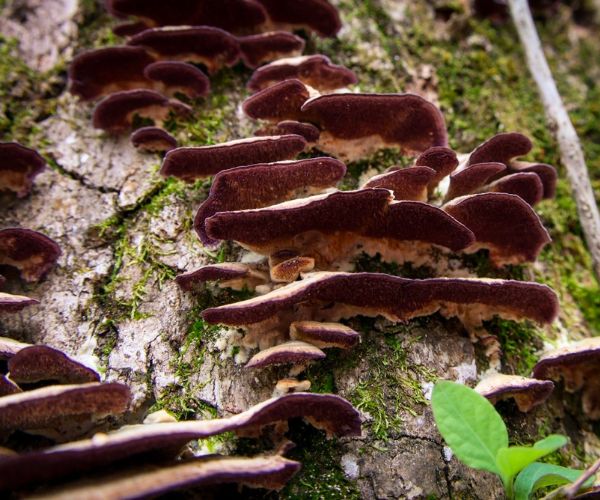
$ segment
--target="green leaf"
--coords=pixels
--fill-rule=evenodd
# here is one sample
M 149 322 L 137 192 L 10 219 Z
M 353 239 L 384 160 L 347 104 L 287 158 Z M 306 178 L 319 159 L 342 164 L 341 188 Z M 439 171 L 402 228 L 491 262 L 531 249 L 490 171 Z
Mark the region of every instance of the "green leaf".
M 536 491 L 542 488 L 550 486 L 558 486 L 573 482 L 585 471 L 571 469 L 551 464 L 534 462 L 522 471 L 517 477 L 515 483 L 515 496 L 516 500 L 528 500 L 531 495 Z M 591 485 L 594 479 L 591 478 L 585 485 Z
M 511 482 L 513 477 L 530 464 L 542 457 L 551 453 L 567 444 L 568 440 L 565 436 L 559 435 L 551 435 L 537 442 L 532 446 L 528 447 L 522 446 L 515 446 L 499 449 L 496 459 L 497 465 L 505 483 Z
M 489 401 L 475 391 L 463 385 L 448 381 L 441 381 L 435 384 L 432 395 L 432 405 L 434 417 L 439 431 L 458 459 L 470 467 L 489 471 L 501 475 L 496 463 L 496 457 L 500 449 L 508 446 L 508 434 L 503 420 Z

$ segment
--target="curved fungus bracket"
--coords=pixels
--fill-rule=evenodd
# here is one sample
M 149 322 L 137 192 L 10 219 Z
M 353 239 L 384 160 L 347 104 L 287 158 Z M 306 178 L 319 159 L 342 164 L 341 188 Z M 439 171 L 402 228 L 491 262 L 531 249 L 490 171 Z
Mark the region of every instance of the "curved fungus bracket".
M 134 36 L 127 42 L 129 46 L 141 47 L 147 51 L 154 57 L 158 59 L 167 59 L 173 61 L 185 61 L 204 64 L 210 73 L 214 73 L 223 67 L 231 67 L 238 62 L 240 54 L 240 48 L 236 37 L 221 29 L 209 26 L 168 26 L 170 27 L 148 29 Z
M 169 99 L 156 91 L 147 89 L 138 89 L 113 93 L 100 101 L 95 108 L 93 114 L 93 127 L 112 133 L 120 133 L 130 128 L 135 115 L 153 120 L 160 123 L 166 119 L 171 112 L 180 115 L 189 115 L 192 110 L 189 106 L 175 99 Z
M 332 37 L 336 35 L 341 28 L 341 21 L 337 10 L 328 0 L 257 0 L 266 10 L 269 21 L 275 28 L 290 31 L 298 29 L 304 29 L 312 31 L 323 37 Z
M 406 168 L 391 169 L 387 172 L 371 177 L 360 189 L 377 188 L 387 189 L 393 192 L 395 200 L 427 201 L 428 195 L 428 187 L 433 181 L 437 174 L 435 170 L 426 166 L 415 166 Z
M 180 288 L 185 291 L 190 291 L 194 290 L 195 286 L 207 282 L 218 282 L 219 286 L 223 288 L 229 288 L 240 291 L 246 288 L 253 291 L 257 286 L 263 285 L 269 282 L 269 277 L 267 273 L 254 269 L 247 265 L 239 263 L 222 263 L 204 266 L 194 271 L 178 275 L 175 279 Z
M 269 366 L 287 364 L 298 365 L 305 367 L 309 362 L 325 358 L 326 356 L 324 352 L 316 346 L 306 342 L 297 340 L 286 342 L 260 351 L 251 358 L 245 366 L 245 368 L 263 368 Z
M 296 79 L 289 79 L 275 84 L 247 98 L 242 105 L 242 109 L 247 116 L 254 119 L 275 122 L 287 121 L 291 120 L 306 121 L 301 109 L 304 104 L 310 97 L 310 91 L 303 83 Z
M 291 340 L 297 340 L 307 342 L 316 346 L 322 349 L 327 348 L 333 348 L 348 349 L 357 345 L 360 340 L 360 334 L 351 328 L 339 323 L 333 323 L 309 321 L 297 321 L 290 324 L 290 333 Z
M 298 56 L 303 52 L 305 45 L 304 39 L 287 31 L 274 31 L 260 34 L 238 37 L 241 58 L 245 65 L 250 68 L 255 68 L 263 64 L 280 58 Z
M 303 418 L 316 427 L 326 431 L 328 435 L 347 436 L 359 436 L 361 432 L 360 414 L 349 402 L 339 396 L 328 394 L 294 393 L 270 399 L 232 417 L 210 420 L 140 425 L 93 438 L 46 449 L 3 458 L 0 462 L 0 491 L 38 483 L 98 468 L 129 457 L 142 456 L 157 450 L 175 455 L 191 440 L 202 439 L 229 431 L 244 432 L 253 432 L 265 426 L 295 418 Z
M 55 241 L 39 232 L 22 228 L 7 228 L 0 231 L 0 264 L 15 267 L 20 271 L 21 276 L 25 281 L 32 282 L 38 281 L 50 271 L 56 264 L 61 254 L 60 248 Z
M 210 91 L 210 82 L 207 76 L 198 68 L 188 63 L 177 61 L 158 61 L 148 65 L 144 70 L 144 76 L 150 81 L 155 82 L 155 89 L 163 93 L 172 97 L 179 92 L 192 99 L 206 96 Z
M 207 236 L 205 226 L 205 220 L 218 212 L 223 212 L 263 207 L 291 199 L 313 194 L 335 186 L 346 174 L 346 166 L 341 162 L 333 158 L 322 157 L 301 160 L 270 163 L 263 163 L 232 168 L 220 172 L 215 175 L 208 197 L 200 206 L 195 216 L 194 227 L 203 244 L 215 247 L 219 242 Z
M 290 134 L 291 135 L 254 137 L 246 139 L 232 141 L 215 145 L 199 147 L 181 147 L 168 152 L 164 159 L 160 172 L 164 177 L 173 176 L 188 182 L 209 177 L 221 171 L 241 166 L 292 159 L 305 149 L 306 142 L 302 136 Z
M 0 373 L 0 398 L 10 395 L 15 394 L 22 392 L 18 385 L 4 375 Z
M 176 139 L 163 129 L 158 127 L 150 126 L 148 127 L 143 127 L 134 131 L 130 136 L 130 140 L 136 149 L 141 152 L 151 152 L 149 153 L 165 152 L 169 151 L 177 147 L 177 143 Z
M 485 185 L 493 178 L 503 172 L 508 168 L 502 163 L 498 162 L 487 162 L 474 164 L 468 166 L 451 174 L 449 186 L 445 199 L 447 201 L 462 196 L 475 193 L 481 189 Z
M 415 166 L 426 166 L 432 168 L 436 173 L 429 186 L 430 195 L 434 190 L 440 181 L 452 173 L 457 167 L 459 163 L 455 152 L 449 148 L 440 146 L 434 146 L 427 149 L 419 155 L 415 162 Z
M 80 384 L 99 381 L 100 377 L 95 371 L 72 359 L 59 350 L 43 345 L 34 345 L 22 349 L 9 359 L 8 368 L 11 379 L 20 384 L 33 384 L 41 382 L 52 382 L 62 384 Z
M 284 120 L 276 124 L 261 128 L 256 133 L 257 136 L 272 135 L 279 135 L 294 134 L 303 136 L 309 146 L 313 146 L 318 142 L 320 135 L 320 130 L 315 126 L 309 123 L 305 123 L 292 120 Z
M 38 300 L 34 299 L 24 296 L 16 295 L 0 292 L 0 312 L 16 313 L 20 311 L 24 308 L 32 305 L 36 305 L 40 303 Z
M 554 384 L 550 381 L 544 381 L 513 375 L 500 374 L 498 373 L 482 379 L 475 388 L 475 391 L 487 398 L 492 404 L 496 404 L 498 401 L 513 398 L 520 412 L 528 412 L 535 407 L 540 405 L 546 401 L 554 390 Z
M 535 205 L 542 200 L 544 192 L 544 188 L 541 180 L 539 176 L 532 172 L 522 172 L 505 176 L 484 187 L 483 190 L 491 192 L 496 192 L 513 194 L 520 197 L 531 206 Z
M 248 89 L 255 92 L 265 89 L 279 82 L 291 79 L 296 79 L 318 91 L 324 93 L 347 87 L 358 82 L 356 74 L 346 67 L 333 64 L 327 56 L 318 54 L 280 59 L 266 65 L 262 66 L 255 70 L 247 85 Z
M 149 27 L 145 22 L 141 21 L 133 21 L 131 22 L 124 22 L 117 25 L 113 27 L 112 31 L 114 35 L 121 37 L 130 37 L 139 33 L 149 28 Z
M 498 267 L 508 264 L 516 264 L 535 261 L 542 248 L 552 240 L 535 211 L 520 197 L 512 194 L 502 193 L 483 193 L 457 198 L 444 205 L 443 209 L 471 230 L 475 236 L 475 243 L 464 251 L 471 253 L 475 252 L 482 248 L 489 249 L 491 262 Z
M 14 192 L 20 199 L 30 193 L 35 177 L 41 173 L 46 167 L 46 162 L 42 156 L 36 151 L 15 142 L 0 142 L 0 191 L 6 190 Z

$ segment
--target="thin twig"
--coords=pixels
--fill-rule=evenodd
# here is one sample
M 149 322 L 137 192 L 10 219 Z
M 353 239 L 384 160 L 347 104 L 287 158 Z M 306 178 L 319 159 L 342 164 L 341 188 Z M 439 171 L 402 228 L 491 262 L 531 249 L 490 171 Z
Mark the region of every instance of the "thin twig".
M 580 222 L 588 248 L 592 257 L 594 272 L 600 282 L 600 218 L 579 138 L 570 119 L 559 94 L 554 80 L 543 51 L 540 40 L 533 21 L 527 0 L 508 0 L 512 18 L 525 51 L 529 69 L 538 87 L 548 120 L 557 140 L 562 162 L 566 169 L 567 175 L 577 207 Z
M 566 499 L 570 500 L 574 498 L 585 483 L 600 470 L 600 458 L 597 461 L 584 471 L 582 475 L 574 482 L 559 488 L 546 495 L 542 500 Z

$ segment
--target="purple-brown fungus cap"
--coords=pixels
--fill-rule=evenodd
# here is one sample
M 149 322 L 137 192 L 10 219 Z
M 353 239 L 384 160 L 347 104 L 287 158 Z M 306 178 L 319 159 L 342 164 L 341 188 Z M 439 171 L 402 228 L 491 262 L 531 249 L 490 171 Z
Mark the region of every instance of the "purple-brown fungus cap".
M 290 30 L 302 28 L 314 31 L 322 37 L 334 37 L 341 28 L 341 21 L 336 8 L 327 0 L 256 0 L 265 8 L 269 20 L 275 27 Z
M 450 181 L 448 190 L 445 199 L 447 201 L 462 196 L 477 192 L 482 187 L 491 179 L 506 170 L 506 166 L 502 163 L 496 162 L 489 162 L 485 163 L 480 163 L 467 166 L 463 169 L 455 172 L 450 175 Z
M 148 25 L 142 21 L 132 21 L 130 22 L 124 22 L 117 25 L 113 27 L 112 31 L 116 36 L 125 37 L 130 37 L 148 29 Z
M 354 72 L 345 67 L 333 64 L 327 56 L 318 54 L 280 59 L 256 69 L 247 85 L 248 89 L 255 92 L 266 88 L 284 80 L 296 79 L 322 93 L 331 92 L 355 84 L 358 80 Z
M 437 174 L 435 170 L 429 167 L 423 166 L 415 166 L 406 168 L 391 169 L 387 172 L 371 177 L 362 187 L 363 189 L 368 188 L 383 188 L 392 191 L 395 200 L 427 201 L 428 193 L 428 187 L 433 181 Z
M 527 412 L 546 401 L 551 394 L 554 388 L 554 384 L 550 381 L 545 381 L 514 375 L 509 375 L 497 373 L 481 380 L 474 389 L 494 404 L 501 400 L 513 398 L 520 411 Z
M 346 172 L 346 166 L 341 162 L 332 158 L 322 157 L 301 160 L 271 163 L 264 163 L 238 167 L 219 172 L 214 178 L 208 198 L 200 205 L 194 221 L 194 227 L 204 245 L 215 246 L 219 242 L 208 237 L 205 228 L 205 220 L 218 212 L 222 212 L 264 207 L 269 205 L 315 193 L 334 186 L 342 179 Z
M 54 267 L 61 253 L 60 246 L 50 238 L 36 231 L 22 228 L 7 228 L 0 231 L 0 264 L 16 267 L 20 272 L 23 279 L 29 282 L 38 281 Z
M 311 361 L 322 359 L 326 357 L 325 353 L 320 349 L 314 345 L 301 341 L 289 341 L 263 350 L 254 355 L 245 366 L 247 368 L 263 368 L 268 366 L 285 364 L 300 365 L 304 365 Z
M 320 131 L 314 124 L 300 122 L 292 120 L 284 120 L 276 124 L 264 127 L 258 130 L 255 134 L 259 136 L 268 135 L 277 135 L 296 134 L 302 136 L 310 146 L 318 142 L 320 135 Z
M 290 324 L 290 338 L 294 340 L 298 340 L 310 343 L 322 349 L 334 347 L 346 349 L 356 346 L 360 339 L 360 334 L 351 328 L 339 323 L 333 323 L 309 321 L 297 321 Z
M 22 392 L 18 385 L 4 375 L 0 373 L 0 398 L 10 395 L 15 394 Z
M 43 171 L 46 166 L 46 162 L 37 151 L 26 147 L 14 142 L 0 142 L 0 191 L 7 190 L 14 192 L 19 197 L 25 197 L 30 191 L 35 177 Z
M 165 152 L 177 148 L 177 142 L 175 138 L 170 135 L 167 131 L 158 127 L 150 126 L 138 129 L 131 134 L 130 139 L 134 147 L 140 151 L 145 152 Z
M 443 178 L 447 177 L 449 175 L 455 170 L 459 163 L 455 152 L 449 148 L 445 147 L 435 146 L 430 148 L 429 148 L 419 155 L 415 162 L 415 166 L 426 166 L 432 168 L 436 173 L 429 186 L 429 192 L 431 193 Z
M 183 147 L 170 151 L 165 157 L 160 172 L 164 177 L 173 176 L 188 182 L 212 176 L 223 170 L 240 166 L 291 159 L 304 150 L 307 142 L 299 135 L 285 135 L 283 136 L 271 136 L 255 137 L 202 147 Z
M 564 380 L 565 389 L 569 392 L 583 391 L 582 396 L 582 406 L 585 414 L 594 420 L 600 419 L 600 382 L 598 376 L 600 368 L 600 337 L 593 337 L 569 344 L 565 346 L 546 353 L 533 368 L 533 377 L 539 379 Z
M 39 301 L 25 296 L 16 295 L 0 292 L 0 312 L 5 312 L 14 313 L 19 311 L 26 307 L 39 304 Z
M 204 266 L 194 271 L 178 275 L 175 280 L 182 290 L 187 291 L 192 291 L 196 285 L 208 282 L 218 282 L 219 286 L 223 288 L 230 288 L 234 290 L 242 290 L 246 288 L 253 291 L 257 286 L 265 284 L 269 281 L 269 275 L 265 272 L 259 271 L 245 264 L 237 263 L 221 263 Z
M 303 39 L 292 33 L 285 31 L 274 31 L 260 34 L 238 37 L 238 41 L 240 49 L 241 58 L 246 66 L 250 68 L 255 68 L 260 65 L 280 58 L 296 56 L 301 54 L 304 49 L 305 43 Z
M 273 122 L 278 122 L 288 120 L 298 120 L 302 121 L 304 116 L 301 109 L 304 104 L 310 97 L 310 91 L 303 83 L 295 79 L 289 79 L 273 85 L 251 96 L 244 101 L 242 107 L 245 114 L 251 118 Z
M 144 70 L 144 74 L 147 79 L 155 83 L 155 89 L 171 96 L 179 92 L 191 98 L 196 98 L 206 96 L 210 91 L 210 82 L 207 76 L 198 68 L 188 63 L 177 61 L 158 61 L 148 65 Z
M 517 195 L 530 205 L 534 205 L 542 200 L 544 193 L 544 188 L 541 180 L 539 176 L 532 172 L 521 172 L 502 177 L 489 185 L 483 188 L 483 190 L 493 192 L 508 193 Z
M 444 205 L 443 209 L 467 227 L 474 233 L 476 241 L 467 251 L 474 252 L 484 247 L 489 250 L 492 263 L 497 266 L 535 261 L 542 248 L 551 241 L 548 233 L 535 211 L 520 197 L 512 194 L 502 193 L 482 193 L 458 198 Z
M 518 133 L 502 133 L 494 136 L 476 148 L 470 155 L 468 161 L 468 165 L 491 162 L 498 162 L 503 163 L 508 166 L 514 159 L 525 155 L 530 152 L 532 148 L 532 144 L 529 138 L 522 134 Z
M 152 119 L 157 122 L 163 122 L 171 112 L 180 115 L 185 115 L 191 113 L 190 107 L 175 99 L 169 99 L 156 91 L 145 89 L 116 92 L 106 97 L 98 103 L 93 114 L 93 127 L 112 133 L 120 133 L 130 128 L 135 115 L 145 118 Z

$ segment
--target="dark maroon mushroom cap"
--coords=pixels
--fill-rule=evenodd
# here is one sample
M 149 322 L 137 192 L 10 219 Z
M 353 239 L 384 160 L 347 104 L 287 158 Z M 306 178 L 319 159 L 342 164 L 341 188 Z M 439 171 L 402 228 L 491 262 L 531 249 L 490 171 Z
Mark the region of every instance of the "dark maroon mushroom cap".
M 304 137 L 308 144 L 313 144 L 317 142 L 320 136 L 320 132 L 317 127 L 309 123 L 304 123 L 292 120 L 284 120 L 274 125 L 268 126 L 261 129 L 256 132 L 256 135 L 260 136 L 269 135 L 278 135 L 295 134 Z
M 12 380 L 20 384 L 31 384 L 41 382 L 54 382 L 62 384 L 79 384 L 89 382 L 96 382 L 101 379 L 95 371 L 72 359 L 59 350 L 43 345 L 36 345 L 22 349 L 8 360 L 8 368 Z
M 506 167 L 503 163 L 495 162 L 489 162 L 470 165 L 463 169 L 451 174 L 449 187 L 445 199 L 448 200 L 461 196 L 473 193 L 477 191 L 496 175 L 506 171 Z
M 145 22 L 141 21 L 134 21 L 132 22 L 125 22 L 117 25 L 112 29 L 113 33 L 117 36 L 124 37 L 129 37 L 137 34 L 149 28 L 149 27 Z
M 310 343 L 320 348 L 336 347 L 346 349 L 353 347 L 360 341 L 360 334 L 347 326 L 337 323 L 328 323 L 309 321 L 293 322 L 290 326 L 290 338 L 294 340 L 299 340 Z
M 32 184 L 36 176 L 42 172 L 46 166 L 46 162 L 42 156 L 36 151 L 15 142 L 0 142 L 0 190 L 9 190 L 15 192 L 18 197 L 24 197 L 30 192 Z
M 592 337 L 563 346 L 544 354 L 533 368 L 533 376 L 537 379 L 550 379 L 557 380 L 562 376 L 566 378 L 569 374 L 569 370 L 575 370 L 584 371 L 584 366 L 589 364 L 594 367 L 600 366 L 600 337 Z M 579 388 L 574 386 L 583 384 L 586 380 L 579 376 L 567 381 L 568 390 L 575 390 Z
M 238 167 L 219 172 L 214 178 L 208 198 L 200 205 L 194 221 L 194 227 L 204 245 L 214 245 L 219 242 L 206 235 L 205 220 L 218 212 L 223 212 L 263 207 L 335 186 L 345 176 L 346 166 L 334 158 L 322 157 L 287 162 L 267 163 Z
M 444 119 L 439 109 L 432 103 L 417 95 L 411 94 L 359 94 L 350 93 L 323 95 L 309 100 L 302 106 L 301 111 L 312 122 L 318 124 L 322 132 L 328 132 L 334 139 L 350 140 L 379 135 L 386 145 L 399 147 L 405 152 L 422 152 L 434 146 L 447 146 L 447 135 Z
M 552 240 L 535 211 L 520 197 L 512 194 L 502 193 L 483 193 L 457 198 L 447 204 L 442 208 L 475 233 L 476 240 L 475 244 L 476 248 L 488 248 L 490 252 L 490 259 L 496 265 L 534 261 L 544 246 Z
M 499 373 L 485 377 L 474 389 L 495 404 L 499 400 L 510 398 L 514 399 L 520 411 L 527 412 L 546 401 L 553 391 L 555 385 L 550 381 L 545 381 L 513 375 L 508 375 Z
M 544 324 L 550 324 L 558 315 L 558 300 L 555 294 L 549 287 L 537 283 L 505 280 L 489 280 L 454 278 L 441 278 L 414 280 L 377 273 L 330 273 L 325 272 L 311 274 L 302 281 L 292 283 L 267 294 L 244 301 L 204 310 L 202 316 L 208 323 L 235 326 L 249 325 L 277 316 L 284 322 L 294 322 L 293 313 L 285 316 L 301 303 L 303 308 L 312 307 L 314 316 L 338 316 L 333 320 L 363 314 L 371 316 L 380 314 L 397 321 L 431 314 L 439 310 L 449 316 L 460 314 L 454 305 L 468 305 L 488 310 L 478 312 L 479 319 L 491 318 L 495 314 L 512 319 L 529 319 Z M 343 306 L 341 311 L 332 311 L 336 304 Z M 320 317 L 312 317 L 318 321 L 325 320 Z
M 266 62 L 282 58 L 301 54 L 304 49 L 305 43 L 303 39 L 287 31 L 275 31 L 254 35 L 250 35 L 238 38 L 241 53 L 241 57 L 245 65 L 250 68 L 254 68 Z
M 532 144 L 529 138 L 519 133 L 502 133 L 496 135 L 480 145 L 469 155 L 468 166 L 479 163 L 498 162 L 503 163 L 508 166 L 513 159 L 527 154 L 532 148 Z
M 190 61 L 205 64 L 211 72 L 225 66 L 233 66 L 239 59 L 239 45 L 236 38 L 229 33 L 221 29 L 209 26 L 186 26 L 177 27 L 151 28 L 136 35 L 128 41 L 128 45 L 143 47 L 158 58 L 165 59 Z
M 253 0 L 173 0 L 169 3 L 162 0 L 105 0 L 105 5 L 110 13 L 119 17 L 130 15 L 138 17 L 150 24 L 157 26 L 201 25 L 218 27 L 233 33 L 253 31 L 266 21 L 266 13 L 260 4 Z
M 182 115 L 191 113 L 191 108 L 181 102 L 174 99 L 169 99 L 156 91 L 145 89 L 116 92 L 106 97 L 98 103 L 93 114 L 93 127 L 112 133 L 119 133 L 127 129 L 131 126 L 134 114 L 159 121 L 166 119 L 170 112 Z
M 245 114 L 251 118 L 256 119 L 277 122 L 284 120 L 303 120 L 303 115 L 301 109 L 304 103 L 309 99 L 310 95 L 309 91 L 303 83 L 298 80 L 292 79 L 283 81 L 265 89 L 251 96 L 244 101 L 242 107 Z
M 312 425 L 339 436 L 358 436 L 361 431 L 360 415 L 350 403 L 338 396 L 327 394 L 294 393 L 268 400 L 240 414 L 231 417 L 211 420 L 153 424 L 142 425 L 103 436 L 99 439 L 85 440 L 43 450 L 20 454 L 0 460 L 0 490 L 12 489 L 62 477 L 97 468 L 131 457 L 147 455 L 153 451 L 170 451 L 174 456 L 190 440 L 201 439 L 231 431 L 253 430 L 267 425 L 295 418 L 306 418 Z
M 544 191 L 543 185 L 539 176 L 532 172 L 522 172 L 518 173 L 512 174 L 503 177 L 498 180 L 483 188 L 485 191 L 507 193 L 514 194 L 520 197 L 529 204 L 533 206 L 542 200 Z
M 114 46 L 86 51 L 77 55 L 69 67 L 69 91 L 85 100 L 89 100 L 118 91 L 148 87 L 148 81 L 144 75 L 144 68 L 156 60 L 141 47 Z
M 145 77 L 154 82 L 160 83 L 170 94 L 177 90 L 191 98 L 197 98 L 207 95 L 210 91 L 210 82 L 207 76 L 199 69 L 193 65 L 178 61 L 158 61 L 147 66 L 144 71 Z
M 9 379 L 4 375 L 0 373 L 0 397 L 2 397 L 22 392 L 18 385 Z
M 429 187 L 431 192 L 439 183 L 444 178 L 451 174 L 456 168 L 459 162 L 454 151 L 446 147 L 432 147 L 421 153 L 415 162 L 415 166 L 427 166 L 436 171 L 436 175 L 432 180 Z
M 369 179 L 363 188 L 381 188 L 388 189 L 392 191 L 396 200 L 427 201 L 428 187 L 436 175 L 436 171 L 430 167 L 422 166 L 413 166 L 413 167 L 394 169 Z
M 326 0 L 257 0 L 265 8 L 269 20 L 276 25 L 288 26 L 292 28 L 304 28 L 312 30 L 321 36 L 326 37 L 334 37 L 341 28 L 341 21 L 337 9 Z
M 552 166 L 547 164 L 532 163 L 513 161 L 510 166 L 510 170 L 513 172 L 532 172 L 538 175 L 543 185 L 543 199 L 549 199 L 554 198 L 556 193 L 557 175 L 556 169 Z
M 291 135 L 255 137 L 202 147 L 182 147 L 168 152 L 163 162 L 160 172 L 164 177 L 173 176 L 189 182 L 214 175 L 220 171 L 240 166 L 291 159 L 295 157 L 305 149 L 306 142 L 302 136 Z
M 22 228 L 7 228 L 0 231 L 0 264 L 9 265 L 18 268 L 22 278 L 28 282 L 38 281 L 54 267 L 61 253 L 60 248 L 56 242 L 39 232 Z
M 245 366 L 245 368 L 263 368 L 268 366 L 286 364 L 305 364 L 311 361 L 322 359 L 326 357 L 325 353 L 317 347 L 306 342 L 300 341 L 289 341 L 282 344 L 262 350 L 252 357 Z
M 255 92 L 261 90 L 281 81 L 292 79 L 296 79 L 323 93 L 329 92 L 355 84 L 358 80 L 354 72 L 343 66 L 333 64 L 327 56 L 317 54 L 306 56 L 300 56 L 292 58 L 281 59 L 260 67 L 255 70 L 247 85 L 248 89 Z
M 190 291 L 194 289 L 196 285 L 211 281 L 220 282 L 221 286 L 241 290 L 245 288 L 253 289 L 258 285 L 268 282 L 268 274 L 241 263 L 221 263 L 206 265 L 194 271 L 178 275 L 176 278 L 176 282 L 183 291 Z
M 39 304 L 39 301 L 28 297 L 0 292 L 0 312 L 5 312 L 14 313 L 19 311 L 26 307 Z
M 177 140 L 162 128 L 150 126 L 138 129 L 131 134 L 130 139 L 135 148 L 146 152 L 165 152 L 177 147 Z

